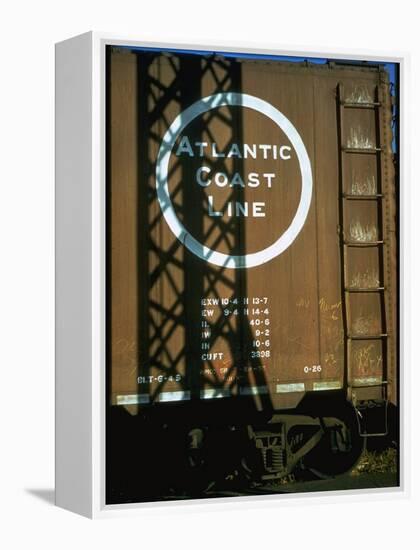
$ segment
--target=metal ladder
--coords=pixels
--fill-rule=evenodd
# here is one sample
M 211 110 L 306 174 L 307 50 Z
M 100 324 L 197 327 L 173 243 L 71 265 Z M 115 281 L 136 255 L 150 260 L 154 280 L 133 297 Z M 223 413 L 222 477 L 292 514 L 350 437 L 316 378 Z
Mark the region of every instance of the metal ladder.
M 383 228 L 380 223 L 383 218 L 383 199 L 381 175 L 381 163 L 377 159 L 376 166 L 376 194 L 351 194 L 346 186 L 344 168 L 350 155 L 373 155 L 377 158 L 384 150 L 378 142 L 379 110 L 382 105 L 379 86 L 375 86 L 375 99 L 371 102 L 358 102 L 346 101 L 343 91 L 343 84 L 339 83 L 337 87 L 337 116 L 339 147 L 339 223 L 341 278 L 344 333 L 344 361 L 347 385 L 348 390 L 356 410 L 360 437 L 385 436 L 388 432 L 388 421 L 387 417 L 388 403 L 387 379 L 388 335 L 386 328 L 386 305 L 385 294 L 387 290 L 384 284 L 383 276 L 384 248 L 388 243 L 382 239 Z M 354 384 L 352 374 L 352 342 L 357 341 L 371 341 L 380 339 L 382 354 L 382 381 L 368 385 L 360 384 Z M 345 216 L 349 201 L 375 201 L 378 209 L 378 224 L 377 233 L 380 240 L 365 242 L 353 241 L 345 235 Z M 380 297 L 380 320 L 381 332 L 376 334 L 352 334 L 349 329 L 350 319 L 350 297 L 351 293 L 378 293 Z M 365 288 L 350 286 L 348 282 L 349 250 L 353 247 L 363 248 L 367 249 L 373 247 L 378 248 L 380 282 L 378 286 Z M 345 141 L 343 121 L 348 119 L 354 109 L 366 109 L 373 110 L 375 114 L 376 142 L 374 147 L 366 148 L 348 147 Z M 363 407 L 358 407 L 356 395 L 358 388 L 375 387 L 382 386 L 382 397 L 385 409 L 384 420 L 384 430 L 378 433 L 369 433 L 362 428 Z

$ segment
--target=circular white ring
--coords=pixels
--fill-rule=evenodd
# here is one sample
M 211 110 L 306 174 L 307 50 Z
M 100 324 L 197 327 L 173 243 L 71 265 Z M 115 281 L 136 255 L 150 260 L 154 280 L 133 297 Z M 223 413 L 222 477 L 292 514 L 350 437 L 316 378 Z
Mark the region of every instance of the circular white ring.
M 253 267 L 266 263 L 286 250 L 294 241 L 304 225 L 310 206 L 312 194 L 312 175 L 310 161 L 302 139 L 293 125 L 280 111 L 266 101 L 251 95 L 239 93 L 219 93 L 199 100 L 179 114 L 164 135 L 158 154 L 156 168 L 156 187 L 158 200 L 165 219 L 174 235 L 193 253 L 201 259 L 218 266 L 233 268 L 246 268 Z M 260 251 L 244 255 L 230 255 L 215 251 L 205 246 L 192 236 L 185 228 L 176 215 L 170 197 L 168 185 L 168 172 L 171 152 L 180 133 L 197 117 L 208 111 L 223 106 L 234 106 L 247 107 L 263 114 L 272 120 L 286 135 L 295 149 L 300 167 L 302 182 L 300 202 L 292 222 L 283 234 L 271 245 Z

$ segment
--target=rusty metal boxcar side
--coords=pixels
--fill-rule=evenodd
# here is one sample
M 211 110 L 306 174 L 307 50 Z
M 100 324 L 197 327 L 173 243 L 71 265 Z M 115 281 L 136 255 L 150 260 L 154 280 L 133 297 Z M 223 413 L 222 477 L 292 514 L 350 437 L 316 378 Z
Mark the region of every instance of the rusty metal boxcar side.
M 386 435 L 389 431 L 388 404 L 398 405 L 397 324 L 397 208 L 392 127 L 393 105 L 388 74 L 381 64 L 318 64 L 109 47 L 107 57 L 107 373 L 108 385 L 107 442 L 108 502 L 145 499 L 172 491 L 193 494 L 212 479 L 242 475 L 255 481 L 283 478 L 300 467 L 322 476 L 342 474 L 356 464 L 368 436 Z M 133 486 L 133 478 L 139 462 L 162 473 L 160 489 Z M 220 452 L 225 457 L 222 470 L 213 469 Z M 166 455 L 174 457 L 169 472 Z
M 150 54 L 114 48 L 109 58 L 110 170 L 109 174 L 110 260 L 111 297 L 109 334 L 111 393 L 112 403 L 127 406 L 132 412 L 149 403 L 252 395 L 259 403 L 269 400 L 274 409 L 296 407 L 304 392 L 346 389 L 353 401 L 386 398 L 396 401 L 396 277 L 395 197 L 391 123 L 391 99 L 387 74 L 381 67 L 301 64 L 175 54 Z M 161 142 L 170 124 L 183 110 L 204 96 L 240 91 L 262 99 L 281 111 L 298 130 L 310 159 L 313 187 L 309 211 L 299 235 L 284 252 L 265 264 L 246 269 L 232 269 L 207 263 L 190 252 L 169 229 L 156 194 L 156 161 Z M 294 150 L 289 139 L 271 120 L 254 110 L 226 105 L 203 114 L 183 131 L 191 143 L 214 143 L 218 149 L 177 155 L 171 152 L 169 184 L 175 210 L 189 232 L 208 247 L 229 254 L 251 253 L 269 246 L 287 228 L 300 201 L 301 176 L 296 155 L 289 159 L 221 157 L 221 151 L 230 144 L 281 144 Z M 270 187 L 261 181 L 259 187 L 197 186 L 196 173 L 204 164 L 208 175 L 277 174 Z M 236 201 L 265 203 L 265 218 L 208 216 L 209 196 L 216 210 Z

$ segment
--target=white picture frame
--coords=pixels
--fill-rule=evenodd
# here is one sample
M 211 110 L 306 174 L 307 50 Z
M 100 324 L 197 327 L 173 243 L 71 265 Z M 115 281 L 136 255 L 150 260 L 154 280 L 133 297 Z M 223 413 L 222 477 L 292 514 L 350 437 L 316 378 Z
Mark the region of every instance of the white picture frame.
M 99 518 L 125 514 L 136 514 L 147 509 L 162 506 L 180 508 L 208 505 L 227 508 L 251 502 L 256 506 L 276 506 L 302 499 L 376 499 L 379 494 L 391 497 L 408 495 L 409 486 L 408 418 L 409 404 L 409 375 L 405 354 L 408 344 L 408 333 L 404 326 L 408 307 L 407 256 L 409 183 L 408 162 L 409 117 L 407 112 L 409 72 L 409 56 L 404 53 L 391 54 L 384 52 L 338 50 L 325 49 L 321 51 L 280 45 L 222 44 L 218 43 L 194 44 L 151 42 L 101 33 L 90 32 L 56 44 L 56 505 L 91 518 Z M 400 213 L 400 388 L 401 486 L 392 488 L 347 490 L 327 493 L 274 495 L 193 501 L 105 505 L 105 48 L 109 45 L 139 46 L 148 48 L 240 52 L 259 54 L 297 56 L 393 62 L 400 65 Z

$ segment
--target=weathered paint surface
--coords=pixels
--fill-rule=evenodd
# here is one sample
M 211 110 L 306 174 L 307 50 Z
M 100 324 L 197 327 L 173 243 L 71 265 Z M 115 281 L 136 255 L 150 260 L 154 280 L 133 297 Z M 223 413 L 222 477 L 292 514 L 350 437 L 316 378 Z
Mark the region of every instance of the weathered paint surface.
M 110 282 L 109 363 L 112 402 L 133 408 L 155 402 L 248 395 L 276 407 L 294 406 L 288 395 L 339 388 L 352 380 L 369 387 L 370 380 L 383 380 L 385 362 L 389 379 L 395 380 L 395 296 L 396 288 L 394 176 L 390 158 L 391 137 L 388 94 L 377 69 L 333 68 L 193 56 L 113 52 L 109 63 L 109 151 L 108 193 Z M 232 92 L 242 92 L 266 101 L 286 117 L 298 132 L 310 160 L 313 185 L 310 207 L 302 229 L 289 247 L 267 263 L 248 269 L 232 269 L 207 263 L 188 250 L 169 228 L 156 195 L 156 161 L 164 136 L 177 116 L 203 97 Z M 271 245 L 290 226 L 300 201 L 302 182 L 299 160 L 288 136 L 269 118 L 252 109 L 226 105 L 198 116 L 184 131 L 190 143 L 213 144 L 176 155 L 181 136 L 176 142 L 169 161 L 168 187 L 175 213 L 187 231 L 206 247 L 229 255 L 254 253 Z M 365 103 L 374 101 L 376 86 L 381 86 L 385 105 L 381 107 L 379 125 L 372 109 L 354 109 L 344 124 L 344 147 L 367 149 L 384 144 L 387 150 L 378 163 L 375 154 L 352 154 L 343 166 L 344 192 L 355 196 L 386 194 L 381 217 L 375 200 L 348 200 L 342 229 L 346 239 L 366 245 L 381 238 L 390 242 L 384 253 L 371 246 L 348 249 L 346 284 L 354 289 L 386 286 L 386 312 L 382 311 L 378 293 L 349 294 L 347 305 L 348 332 L 361 336 L 382 333 L 386 323 L 389 336 L 386 362 L 382 343 L 375 340 L 352 342 L 348 369 L 345 373 L 342 270 L 340 257 L 339 196 L 339 150 L 336 91 L 339 82 L 343 83 L 346 101 Z M 278 144 L 290 151 L 290 159 L 235 154 L 227 155 L 233 144 Z M 250 215 L 254 202 L 264 204 L 264 217 Z M 237 203 L 249 205 L 248 216 L 234 216 Z M 219 185 L 224 179 L 223 173 L 231 183 L 237 173 L 245 185 Z M 246 184 L 250 173 L 260 174 L 258 187 Z M 211 185 L 197 185 L 197 173 L 204 165 L 207 171 L 199 172 Z M 209 215 L 209 205 L 221 215 Z

